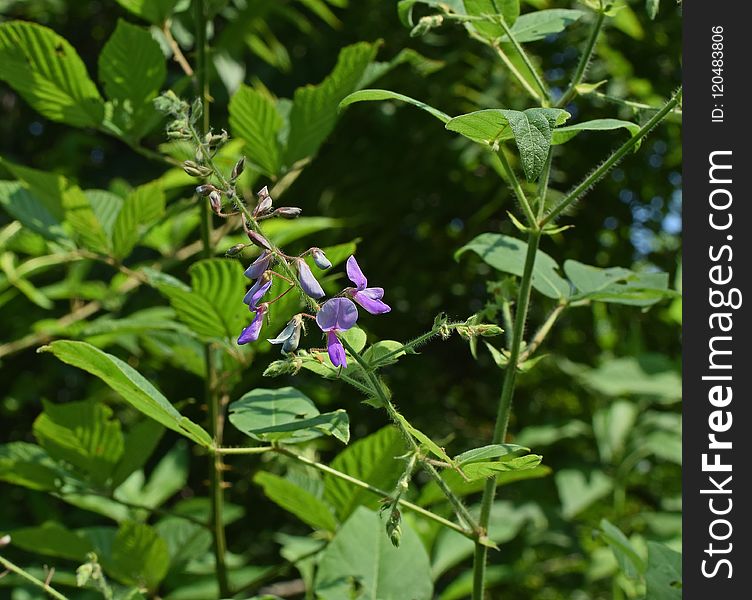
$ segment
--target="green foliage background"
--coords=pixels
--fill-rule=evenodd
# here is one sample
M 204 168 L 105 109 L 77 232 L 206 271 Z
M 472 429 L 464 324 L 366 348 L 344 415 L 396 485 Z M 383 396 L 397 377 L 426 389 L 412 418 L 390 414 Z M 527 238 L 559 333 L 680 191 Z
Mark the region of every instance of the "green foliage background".
M 675 447 L 679 431 L 680 301 L 662 302 L 645 313 L 628 306 L 604 304 L 567 312 L 545 344 L 546 358 L 520 382 L 508 441 L 526 444 L 542 455 L 553 475 L 502 487 L 500 499 L 511 504 L 509 519 L 520 521 L 491 559 L 497 583 L 491 597 L 538 600 L 637 597 L 640 585 L 622 574 L 614 584 L 617 565 L 602 536 L 592 536 L 605 518 L 628 534 L 642 553 L 645 538 L 680 548 L 681 470 Z M 284 195 L 285 203 L 302 207 L 305 215 L 335 218 L 339 224 L 304 239 L 320 248 L 359 239 L 358 258 L 372 279 L 385 287 L 393 313 L 367 323 L 371 339 L 407 339 L 429 329 L 438 311 L 463 319 L 486 306 L 501 275 L 475 259 L 453 260 L 455 251 L 484 231 L 519 235 L 505 211 L 514 209 L 512 193 L 500 182 L 483 154 L 469 141 L 446 132 L 434 118 L 405 105 L 377 103 L 349 106 L 314 160 Z M 379 60 L 388 60 L 407 47 L 444 64 L 430 75 L 404 64 L 390 72 L 375 86 L 418 98 L 452 115 L 490 106 L 524 109 L 529 102 L 488 50 L 467 38 L 459 27 L 446 27 L 420 38 L 410 38 L 390 1 L 331 2 L 322 17 L 294 3 L 280 3 L 265 20 L 248 19 L 242 7 L 232 23 L 220 23 L 211 43 L 236 56 L 245 68 L 244 82 L 259 81 L 278 96 L 291 97 L 296 87 L 325 78 L 345 44 L 382 39 Z M 575 229 L 544 239 L 541 249 L 563 263 L 567 258 L 597 265 L 662 270 L 679 282 L 681 150 L 679 120 L 669 119 L 562 220 Z M 502 375 L 483 348 L 475 361 L 465 343 L 456 337 L 424 347 L 419 355 L 384 372 L 402 412 L 415 426 L 459 450 L 485 444 L 491 436 Z M 64 175 L 84 189 L 115 189 L 149 182 L 164 172 L 164 166 L 136 153 L 114 137 L 45 120 L 7 86 L 0 83 L 0 154 L 5 160 Z M 603 89 L 612 95 L 659 107 L 680 79 L 681 14 L 674 2 L 664 1 L 655 20 L 650 21 L 642 2 L 629 3 L 602 37 L 587 80 L 609 79 Z M 85 374 L 29 347 L 2 357 L 0 385 L 0 442 L 33 441 L 32 425 L 46 402 L 60 403 L 112 394 Z M 229 530 L 229 549 L 254 567 L 278 564 L 280 535 L 305 535 L 311 530 L 267 498 L 254 474 L 260 463 L 243 462 L 228 474 L 228 498 L 243 514 Z M 119 20 L 138 21 L 115 2 L 44 0 L 33 2 L 0 0 L 2 17 L 33 20 L 56 30 L 79 52 L 92 78 L 97 71 L 97 56 Z M 270 382 L 260 376 L 274 356 L 263 348 L 242 374 L 241 389 L 296 385 L 325 412 L 346 408 L 355 440 L 386 426 L 386 416 L 361 403 L 350 388 L 305 374 Z M 40 493 L 0 482 L 2 532 L 56 520 L 71 529 L 99 525 L 107 520 Z M 167 397 L 185 399 L 191 418 L 202 420 L 199 380 L 130 338 L 115 344 L 116 352 L 155 382 Z M 41 307 L 13 287 L 3 290 L 0 345 L 25 337 L 42 321 L 59 318 L 85 301 L 86 293 Z M 580 135 L 558 154 L 551 185 L 562 192 L 578 182 L 591 167 L 626 137 L 624 132 Z M 580 23 L 535 45 L 551 86 L 565 88 L 588 28 Z M 645 116 L 591 97 L 575 100 L 569 112 L 639 121 Z M 579 509 L 571 503 L 584 494 L 577 474 L 615 478 L 619 483 Z M 175 493 L 184 499 L 207 492 L 202 457 L 193 456 L 189 479 L 176 482 Z M 212 125 L 228 128 L 229 91 L 216 76 L 212 81 Z M 145 286 L 120 306 L 106 295 L 103 302 L 124 314 L 165 302 Z M 93 289 L 108 285 L 116 273 L 107 265 L 68 266 Z M 467 562 L 451 566 L 436 582 L 437 593 L 445 592 L 467 568 Z M 187 11 L 176 16 L 180 43 L 191 48 L 191 17 Z M 174 446 L 175 437 L 165 435 L 147 465 L 147 472 Z M 552 306 L 541 300 L 532 304 L 531 323 L 541 323 Z M 13 548 L 13 557 L 23 564 L 41 564 L 39 557 Z M 523 8 L 570 7 L 570 2 L 523 2 Z M 142 143 L 152 149 L 164 141 L 160 125 Z M 59 280 L 52 272 L 33 281 L 41 290 Z M 181 78 L 178 66 L 168 61 L 167 86 Z M 307 23 L 302 29 L 283 16 L 289 7 Z M 270 40 L 267 26 L 275 35 L 262 60 L 257 39 Z M 244 444 L 241 433 L 227 429 L 228 444 Z M 23 240 L 2 249 L 23 254 Z M 627 469 L 622 461 L 636 448 L 641 449 Z M 12 599 L 39 597 L 19 588 Z M 150 251 L 140 247 L 134 258 L 147 260 Z M 186 192 L 168 197 L 173 204 L 190 195 Z M 334 455 L 334 444 L 322 447 L 325 457 Z M 113 404 L 126 421 L 134 416 Z M 0 227 L 13 219 L 0 213 Z M 179 268 L 171 274 L 186 280 Z

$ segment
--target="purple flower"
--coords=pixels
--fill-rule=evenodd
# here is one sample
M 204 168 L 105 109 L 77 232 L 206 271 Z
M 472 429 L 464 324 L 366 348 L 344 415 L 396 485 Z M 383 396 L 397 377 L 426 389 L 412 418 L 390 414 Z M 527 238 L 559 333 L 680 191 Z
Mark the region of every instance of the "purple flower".
M 261 276 L 269 267 L 272 257 L 272 253 L 265 251 L 245 270 L 245 276 L 251 279 L 255 279 Z
M 316 279 L 307 263 L 302 258 L 297 258 L 295 262 L 298 273 L 301 286 L 306 294 L 312 298 L 319 299 L 326 294 Z
M 297 349 L 300 339 L 303 317 L 299 314 L 294 316 L 276 338 L 266 340 L 273 344 L 282 344 L 281 353 L 287 355 L 289 352 L 293 352 Z
M 250 310 L 256 310 L 259 301 L 266 293 L 270 288 L 272 284 L 272 277 L 267 270 L 262 274 L 248 291 L 243 300 L 244 303 L 249 305 Z
M 258 340 L 263 322 L 263 319 L 268 310 L 268 304 L 264 303 L 257 307 L 253 321 L 248 327 L 244 328 L 236 342 L 240 345 L 246 344 Z
M 346 298 L 338 297 L 331 299 L 324 303 L 316 316 L 316 321 L 321 330 L 327 334 L 327 350 L 333 365 L 347 367 L 347 362 L 344 348 L 337 335 L 338 332 L 346 331 L 354 326 L 358 318 L 358 311 L 352 301 Z
M 347 261 L 346 266 L 346 270 L 348 277 L 356 286 L 356 288 L 349 288 L 345 291 L 350 297 L 367 311 L 372 314 L 382 314 L 390 312 L 391 308 L 381 300 L 384 294 L 384 289 L 379 287 L 367 287 L 368 283 L 367 279 L 360 268 L 354 256 L 350 256 Z

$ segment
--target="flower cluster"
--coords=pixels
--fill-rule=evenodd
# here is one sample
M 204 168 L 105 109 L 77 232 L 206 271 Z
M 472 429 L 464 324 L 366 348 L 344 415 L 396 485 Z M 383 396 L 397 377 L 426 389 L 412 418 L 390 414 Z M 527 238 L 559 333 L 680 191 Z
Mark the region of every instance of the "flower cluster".
M 313 319 L 326 336 L 328 354 L 334 366 L 347 366 L 346 352 L 338 335 L 355 326 L 359 316 L 356 303 L 371 314 L 384 314 L 392 309 L 383 301 L 384 289 L 380 287 L 368 287 L 368 281 L 354 256 L 347 258 L 346 273 L 354 287 L 348 287 L 319 306 L 318 302 L 326 294 L 305 259 L 309 255 L 318 269 L 326 270 L 333 265 L 320 248 L 312 247 L 299 256 L 289 256 L 273 246 L 256 231 L 251 230 L 244 221 L 249 239 L 263 250 L 260 255 L 246 270 L 245 275 L 254 282 L 245 295 L 243 301 L 254 315 L 251 324 L 244 328 L 237 341 L 241 345 L 259 340 L 263 323 L 269 312 L 270 306 L 295 287 L 313 300 L 309 304 L 313 314 L 305 313 L 296 314 L 276 337 L 267 341 L 273 344 L 280 344 L 283 355 L 294 352 L 298 347 L 304 327 L 304 318 Z M 258 195 L 259 201 L 252 214 L 257 219 L 270 215 L 287 217 L 300 214 L 300 209 L 289 207 L 272 211 L 272 199 L 264 187 Z M 264 301 L 275 277 L 287 282 L 290 286 L 286 291 L 272 300 Z M 281 267 L 276 271 L 272 268 L 277 264 Z

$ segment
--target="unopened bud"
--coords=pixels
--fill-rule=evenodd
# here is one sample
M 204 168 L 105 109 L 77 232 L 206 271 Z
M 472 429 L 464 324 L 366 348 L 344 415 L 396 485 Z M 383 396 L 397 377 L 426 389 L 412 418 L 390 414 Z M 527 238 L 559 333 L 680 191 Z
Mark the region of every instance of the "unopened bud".
M 298 217 L 302 213 L 302 209 L 298 207 L 280 207 L 274 211 L 274 215 L 277 216 L 288 219 L 293 219 Z
M 207 177 L 212 174 L 212 170 L 208 167 L 200 165 L 193 161 L 188 160 L 183 163 L 183 168 L 186 173 L 191 176 L 196 177 Z
M 262 236 L 254 231 L 250 230 L 247 233 L 247 234 L 252 243 L 264 249 L 271 250 L 271 246 L 269 242 Z
M 422 17 L 411 31 L 410 34 L 411 37 L 419 37 L 426 34 L 432 29 L 439 27 L 443 22 L 443 15 L 431 15 Z
M 234 166 L 232 170 L 231 177 L 232 181 L 236 179 L 243 173 L 245 165 L 245 158 L 241 157 Z
M 262 216 L 266 214 L 271 210 L 273 202 L 272 198 L 269 194 L 267 186 L 265 186 L 257 193 L 258 201 L 256 206 L 253 211 L 253 216 L 255 217 Z
M 213 211 L 218 214 L 221 212 L 222 205 L 221 196 L 219 191 L 215 190 L 210 192 L 209 197 L 210 205 Z
M 242 252 L 247 246 L 247 244 L 239 243 L 226 250 L 225 256 L 232 257 L 236 256 Z
M 325 270 L 331 268 L 332 264 L 321 249 L 317 247 L 313 247 L 311 250 L 311 254 L 314 262 L 319 269 Z
M 201 196 L 208 196 L 211 192 L 219 191 L 213 185 L 209 184 L 204 184 L 196 187 L 196 193 Z

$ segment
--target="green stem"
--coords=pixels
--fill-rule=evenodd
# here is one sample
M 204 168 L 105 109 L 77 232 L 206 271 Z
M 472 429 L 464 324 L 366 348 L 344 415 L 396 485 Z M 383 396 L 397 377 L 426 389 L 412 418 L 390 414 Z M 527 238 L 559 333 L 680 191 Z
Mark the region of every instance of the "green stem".
M 220 597 L 226 597 L 230 595 L 226 562 L 226 540 L 223 520 L 224 488 L 223 474 L 224 468 L 221 454 L 215 451 L 210 453 L 210 489 L 211 519 L 216 576 Z M 205 0 L 193 0 L 196 47 L 196 78 L 197 90 L 203 109 L 200 134 L 191 128 L 201 147 L 204 148 L 203 137 L 209 129 L 210 115 L 206 31 L 207 24 Z M 205 390 L 206 398 L 209 408 L 210 428 L 215 449 L 222 446 L 224 416 L 223 408 L 217 383 L 213 349 L 209 343 L 204 346 L 204 360 L 206 369 Z M 200 197 L 198 204 L 201 218 L 201 236 L 204 258 L 210 258 L 213 254 L 211 235 L 212 231 L 211 216 L 208 204 Z
M 282 447 L 277 447 L 273 449 L 279 453 L 292 458 L 300 462 L 366 490 L 382 498 L 387 498 L 392 495 L 388 492 L 378 488 L 326 465 L 297 454 Z M 475 539 L 475 533 L 467 530 L 455 523 L 404 499 L 399 498 L 398 503 L 403 507 L 434 521 L 463 535 L 471 539 Z
M 539 183 L 537 193 L 537 220 L 540 220 L 543 216 L 545 210 L 546 198 L 549 183 L 552 164 L 553 150 L 553 146 L 549 148 L 549 150 L 544 167 L 539 178 Z
M 541 235 L 541 231 L 529 231 L 526 257 L 518 295 L 512 341 L 508 364 L 505 374 L 493 435 L 492 444 L 504 443 L 514 394 L 518 364 L 532 286 L 532 275 Z M 485 588 L 485 575 L 488 547 L 476 541 L 473 572 L 473 600 L 482 600 Z M 484 533 L 487 529 L 496 489 L 496 477 L 489 477 L 482 498 L 479 525 Z
M 493 154 L 498 160 L 507 178 L 508 183 L 510 184 L 526 217 L 529 226 L 533 228 L 537 228 L 537 220 L 533 212 L 530 204 L 525 194 L 517 177 L 504 153 L 503 147 Z
M 631 138 L 619 148 L 605 161 L 562 199 L 540 222 L 541 227 L 552 221 L 596 183 L 617 163 L 645 137 L 656 125 L 662 121 L 681 100 L 682 92 L 681 87 L 672 98 Z
M 346 339 L 340 338 L 343 345 L 347 351 L 363 369 L 371 385 L 372 390 L 386 410 L 390 418 L 404 436 L 412 451 L 420 453 L 420 447 L 404 424 L 404 419 L 398 412 L 389 398 L 377 376 L 373 373 L 372 368 L 350 344 Z M 425 461 L 421 461 L 423 466 L 445 495 L 457 514 L 475 534 L 474 539 L 478 534 L 478 525 L 467 509 L 433 466 Z
M 509 40 L 512 44 L 521 59 L 531 74 L 536 84 L 540 91 L 541 104 L 545 106 L 550 100 L 550 94 L 547 87 L 541 78 L 532 62 L 522 46 L 513 34 L 502 15 L 496 15 L 496 21 L 500 24 Z
M 8 560 L 0 556 L 0 564 L 8 570 L 18 575 L 35 586 L 40 588 L 57 600 L 68 600 L 67 597 L 62 594 L 43 581 L 38 579 L 20 567 Z
M 659 112 L 660 108 L 646 104 L 618 98 L 595 90 L 587 94 L 592 95 L 605 101 L 622 106 L 638 110 Z M 675 108 L 670 111 L 670 114 L 681 117 L 682 115 L 682 109 Z
M 568 88 L 557 102 L 555 106 L 560 107 L 564 106 L 577 94 L 576 87 L 581 83 L 593 54 L 597 40 L 602 29 L 605 18 L 605 14 L 601 11 L 599 11 L 584 50 Z

